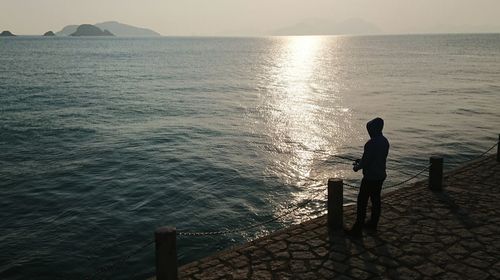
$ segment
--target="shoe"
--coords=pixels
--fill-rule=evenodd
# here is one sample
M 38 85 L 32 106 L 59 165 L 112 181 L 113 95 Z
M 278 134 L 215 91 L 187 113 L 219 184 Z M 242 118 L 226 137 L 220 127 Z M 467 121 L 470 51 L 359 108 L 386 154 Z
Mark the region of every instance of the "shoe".
M 362 236 L 362 231 L 354 227 L 351 229 L 344 229 L 344 233 L 349 237 L 357 238 L 361 238 Z

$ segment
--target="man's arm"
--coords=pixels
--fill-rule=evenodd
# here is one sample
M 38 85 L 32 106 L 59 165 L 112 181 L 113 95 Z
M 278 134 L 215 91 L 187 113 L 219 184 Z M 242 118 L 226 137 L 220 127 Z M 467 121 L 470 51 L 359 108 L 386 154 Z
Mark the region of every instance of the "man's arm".
M 371 140 L 367 142 L 364 147 L 364 152 L 361 160 L 354 165 L 353 170 L 356 172 L 361 169 L 369 165 L 372 160 L 373 156 L 372 155 L 373 153 L 372 142 Z

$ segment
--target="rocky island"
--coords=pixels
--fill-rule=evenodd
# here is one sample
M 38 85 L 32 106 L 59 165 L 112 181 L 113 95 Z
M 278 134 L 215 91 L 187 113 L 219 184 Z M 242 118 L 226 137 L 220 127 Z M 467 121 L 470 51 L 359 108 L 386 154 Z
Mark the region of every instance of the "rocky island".
M 121 23 L 114 21 L 109 21 L 105 22 L 93 24 L 93 26 L 100 28 L 102 30 L 107 30 L 111 33 L 116 36 L 127 37 L 156 37 L 162 35 L 150 29 L 138 27 Z M 75 33 L 79 25 L 67 25 L 61 30 L 55 33 L 58 36 L 71 36 L 71 34 Z
M 55 33 L 53 31 L 49 31 L 45 33 L 44 32 L 43 36 L 55 36 Z
M 89 24 L 83 24 L 79 26 L 78 26 L 75 32 L 69 35 L 72 36 L 114 36 L 112 33 L 107 30 L 102 30 L 99 28 L 93 25 Z
M 17 36 L 15 35 L 9 31 L 3 31 L 1 34 L 0 32 L 0 36 L 3 37 L 8 37 Z

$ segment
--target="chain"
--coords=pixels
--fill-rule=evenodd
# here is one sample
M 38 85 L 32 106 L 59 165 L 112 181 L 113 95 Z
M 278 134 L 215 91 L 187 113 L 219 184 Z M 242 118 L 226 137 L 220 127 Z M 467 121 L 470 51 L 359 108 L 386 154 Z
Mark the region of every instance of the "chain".
M 427 171 L 430 167 L 430 165 L 429 165 L 411 177 L 401 182 L 385 187 L 385 189 L 393 188 L 407 183 L 408 182 L 416 178 L 422 174 L 423 172 Z
M 344 182 L 343 185 L 347 186 L 351 188 L 359 188 L 357 186 L 347 183 Z

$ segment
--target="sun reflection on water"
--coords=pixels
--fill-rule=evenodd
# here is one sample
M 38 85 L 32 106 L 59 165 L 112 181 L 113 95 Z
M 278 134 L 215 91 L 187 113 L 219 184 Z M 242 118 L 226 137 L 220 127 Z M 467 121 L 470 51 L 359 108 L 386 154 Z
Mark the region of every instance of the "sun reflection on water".
M 300 191 L 293 191 L 290 203 L 298 203 L 306 199 L 310 199 L 313 192 L 317 193 L 319 188 L 323 188 L 325 175 L 317 174 L 314 167 L 320 162 L 325 161 L 329 154 L 336 151 L 338 147 L 331 143 L 331 137 L 325 137 L 325 134 L 335 134 L 337 130 L 341 130 L 343 126 L 336 124 L 335 118 L 328 120 L 334 109 L 340 114 L 349 114 L 348 109 L 344 108 L 333 108 L 337 97 L 338 90 L 330 80 L 325 80 L 325 60 L 323 56 L 330 51 L 332 39 L 316 36 L 284 37 L 281 46 L 274 54 L 275 61 L 269 76 L 265 104 L 269 112 L 269 131 L 273 148 L 275 152 L 274 161 L 269 168 L 276 169 L 272 173 L 279 177 L 284 184 L 295 187 Z M 278 216 L 282 210 L 278 210 Z
M 311 95 L 310 83 L 314 80 L 314 68 L 321 43 L 321 37 L 291 37 L 283 54 L 281 70 L 276 77 L 277 81 L 283 85 L 281 94 L 278 94 L 275 99 L 277 111 L 280 115 L 276 117 L 280 120 L 278 127 L 289 141 L 278 144 L 283 145 L 288 145 L 294 142 L 292 156 L 288 164 L 297 174 L 298 179 L 306 178 L 310 177 L 311 165 L 314 156 L 313 151 L 319 149 L 323 143 L 321 139 L 314 134 L 310 134 L 310 129 L 315 129 L 315 112 L 318 106 Z

